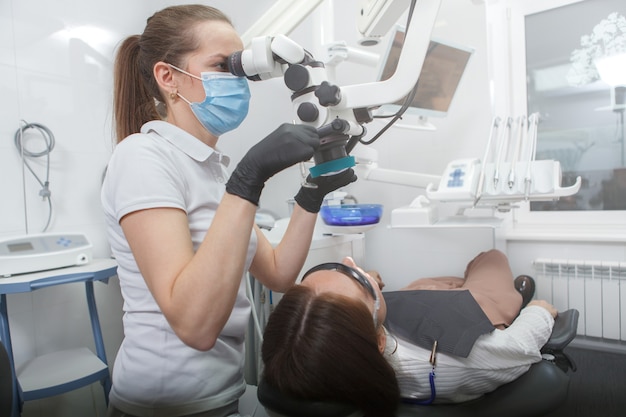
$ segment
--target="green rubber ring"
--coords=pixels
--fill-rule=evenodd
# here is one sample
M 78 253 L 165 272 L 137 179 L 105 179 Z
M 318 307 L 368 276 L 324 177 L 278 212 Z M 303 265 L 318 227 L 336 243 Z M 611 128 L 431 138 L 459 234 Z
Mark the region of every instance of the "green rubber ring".
M 355 158 L 352 156 L 347 156 L 342 158 L 322 163 L 314 166 L 309 169 L 312 179 L 328 173 L 334 172 L 338 172 L 351 167 L 355 166 Z

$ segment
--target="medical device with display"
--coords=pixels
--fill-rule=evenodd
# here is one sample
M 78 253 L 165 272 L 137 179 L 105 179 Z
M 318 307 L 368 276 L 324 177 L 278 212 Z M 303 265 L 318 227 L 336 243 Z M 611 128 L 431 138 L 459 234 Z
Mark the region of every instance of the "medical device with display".
M 35 234 L 9 238 L 0 241 L 0 275 L 5 277 L 13 275 L 53 269 L 84 264 L 88 263 L 92 258 L 92 245 L 83 234 L 45 234 Z
M 368 10 L 370 1 L 363 4 L 363 10 L 373 12 L 365 26 L 369 30 L 376 26 L 375 32 L 388 31 L 398 18 L 396 11 L 410 9 L 404 45 L 399 57 L 395 73 L 386 80 L 340 87 L 329 82 L 323 62 L 317 60 L 309 53 L 284 35 L 254 37 L 248 48 L 231 54 L 228 59 L 228 66 L 231 73 L 257 81 L 282 76 L 287 86 L 293 93 L 291 97 L 294 111 L 293 121 L 317 127 L 322 144 L 314 156 L 315 166 L 310 170 L 313 177 L 334 173 L 355 165 L 355 159 L 348 154 L 367 132 L 363 125 L 373 120 L 372 111 L 381 105 L 396 102 L 409 94 L 417 82 L 428 47 L 431 33 L 442 0 L 404 0 L 395 2 L 390 1 L 382 3 L 396 3 L 393 8 L 385 7 L 379 10 Z M 382 20 L 373 16 L 387 11 L 391 13 Z M 388 16 L 396 16 L 395 20 Z

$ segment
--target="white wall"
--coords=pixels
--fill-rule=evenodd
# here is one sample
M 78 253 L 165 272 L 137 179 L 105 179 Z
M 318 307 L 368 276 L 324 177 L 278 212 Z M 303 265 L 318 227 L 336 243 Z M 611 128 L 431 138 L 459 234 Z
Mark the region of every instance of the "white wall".
M 3 196 L 2 215 L 0 219 L 0 236 L 9 236 L 26 233 L 22 185 L 22 166 L 12 139 L 22 120 L 44 124 L 52 131 L 56 139 L 56 145 L 51 155 L 50 185 L 54 214 L 50 231 L 84 232 L 95 246 L 95 256 L 108 256 L 99 203 L 100 178 L 110 151 L 111 56 L 114 45 L 120 35 L 129 31 L 133 24 L 133 15 L 115 16 L 110 3 L 90 2 L 3 1 L 0 5 L 0 69 L 3 99 L 0 109 L 0 192 Z M 82 285 L 75 284 L 28 293 L 7 296 L 15 360 L 18 367 L 33 356 L 79 345 L 93 346 Z M 122 336 L 121 325 L 121 298 L 116 280 L 111 280 L 109 285 L 96 284 L 96 293 L 104 337 L 109 358 L 113 358 Z M 76 394 L 53 401 L 26 403 L 23 415 L 42 415 L 44 408 L 63 416 L 63 410 L 76 410 L 78 415 L 95 415 L 91 405 L 90 387 L 79 391 L 90 400 L 81 408 L 68 408 Z M 39 187 L 27 171 L 26 181 L 29 233 L 42 231 L 47 214 L 47 206 L 38 198 Z M 39 176 L 45 176 L 45 158 L 32 162 Z M 94 400 L 102 404 L 102 391 L 96 386 Z M 94 32 L 79 32 L 90 27 Z

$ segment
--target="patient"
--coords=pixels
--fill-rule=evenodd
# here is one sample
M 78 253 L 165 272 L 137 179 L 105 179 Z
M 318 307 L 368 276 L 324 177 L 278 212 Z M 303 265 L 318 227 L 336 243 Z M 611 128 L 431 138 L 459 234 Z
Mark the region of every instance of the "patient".
M 286 292 L 270 317 L 264 335 L 262 354 L 265 381 L 285 394 L 299 399 L 351 403 L 369 417 L 393 416 L 399 400 L 426 403 L 462 402 L 476 398 L 514 380 L 526 372 L 532 364 L 541 360 L 540 350 L 550 336 L 557 310 L 546 301 L 532 301 L 522 309 L 522 296 L 515 287 L 512 273 L 506 256 L 495 249 L 480 254 L 468 264 L 464 278 L 450 277 L 430 278 L 414 281 L 401 291 L 381 293 L 382 281 L 358 268 L 349 257 L 342 262 L 318 265 L 305 274 L 300 285 L 296 285 Z M 414 303 L 415 309 L 407 313 L 407 303 Z M 391 324 L 387 312 L 396 321 Z

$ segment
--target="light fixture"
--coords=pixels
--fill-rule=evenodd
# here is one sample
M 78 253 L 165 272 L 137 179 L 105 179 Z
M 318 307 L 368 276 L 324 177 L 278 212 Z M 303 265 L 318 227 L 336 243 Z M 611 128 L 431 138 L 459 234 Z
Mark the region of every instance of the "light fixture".
M 603 57 L 595 60 L 596 67 L 601 80 L 605 82 L 611 86 L 611 106 L 615 109 L 624 109 L 626 105 L 626 53 L 619 54 Z

